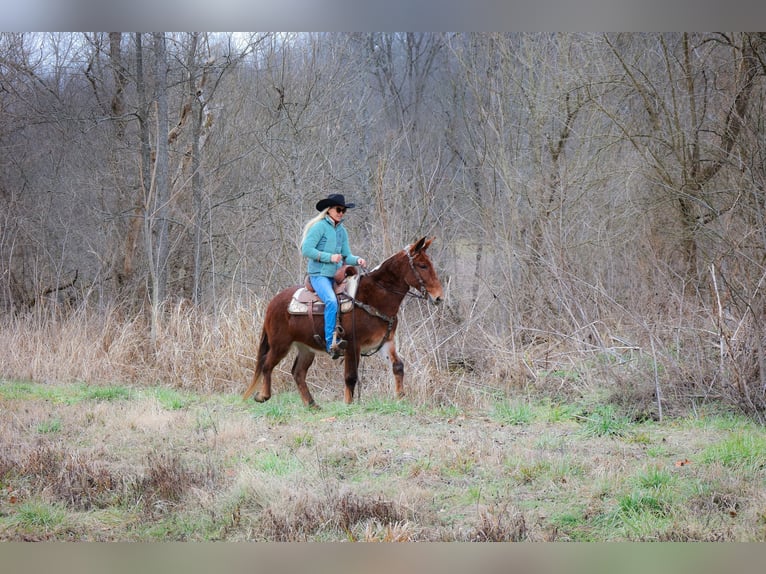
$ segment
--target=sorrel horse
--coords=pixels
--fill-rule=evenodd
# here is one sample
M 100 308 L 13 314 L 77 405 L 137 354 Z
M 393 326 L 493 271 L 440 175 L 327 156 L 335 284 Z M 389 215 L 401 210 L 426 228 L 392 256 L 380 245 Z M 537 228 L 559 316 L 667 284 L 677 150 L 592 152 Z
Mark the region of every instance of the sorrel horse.
M 352 403 L 358 376 L 358 367 L 361 354 L 373 354 L 381 349 L 385 352 L 392 366 L 397 397 L 404 397 L 403 379 L 405 366 L 396 351 L 394 339 L 397 326 L 397 315 L 402 301 L 412 288 L 417 289 L 421 298 L 427 298 L 436 305 L 443 300 L 443 289 L 426 251 L 433 239 L 424 237 L 387 259 L 368 273 L 360 276 L 352 310 L 339 316 L 347 344 L 344 357 L 345 403 Z M 324 352 L 324 346 L 316 343 L 314 333 L 324 333 L 322 313 L 312 316 L 289 314 L 288 309 L 291 299 L 300 286 L 294 286 L 281 291 L 272 299 L 267 307 L 252 382 L 243 395 L 246 401 L 252 394 L 257 402 L 267 401 L 271 396 L 271 373 L 294 345 L 297 349 L 297 356 L 292 367 L 292 374 L 304 404 L 311 408 L 318 408 L 306 383 L 307 371 L 314 361 L 316 352 Z

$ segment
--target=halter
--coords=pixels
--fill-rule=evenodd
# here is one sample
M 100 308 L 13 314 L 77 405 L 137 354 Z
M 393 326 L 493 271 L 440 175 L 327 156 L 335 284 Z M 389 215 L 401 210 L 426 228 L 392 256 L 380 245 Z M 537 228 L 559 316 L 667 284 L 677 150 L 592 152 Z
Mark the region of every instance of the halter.
M 409 251 L 405 247 L 404 251 L 406 255 L 411 269 L 418 280 L 419 284 L 420 295 L 412 295 L 420 298 L 427 299 L 428 293 L 425 283 L 422 277 L 415 267 L 413 257 Z M 410 292 L 408 288 L 408 295 Z

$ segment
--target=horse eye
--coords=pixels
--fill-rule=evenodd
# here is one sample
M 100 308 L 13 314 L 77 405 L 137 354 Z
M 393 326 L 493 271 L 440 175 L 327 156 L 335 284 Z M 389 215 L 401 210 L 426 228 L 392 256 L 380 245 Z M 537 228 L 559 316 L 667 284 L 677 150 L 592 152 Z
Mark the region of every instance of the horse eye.
M 425 264 L 421 264 L 423 263 L 417 265 L 420 269 L 424 269 L 424 270 L 428 268 L 429 267 Z

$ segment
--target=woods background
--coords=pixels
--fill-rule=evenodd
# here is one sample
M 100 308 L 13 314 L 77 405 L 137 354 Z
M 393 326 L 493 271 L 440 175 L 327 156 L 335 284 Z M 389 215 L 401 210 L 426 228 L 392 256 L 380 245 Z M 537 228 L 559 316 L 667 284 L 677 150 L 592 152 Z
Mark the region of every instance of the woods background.
M 597 392 L 649 416 L 720 400 L 761 420 L 766 406 L 764 283 L 766 276 L 766 33 L 574 34 L 318 33 L 314 34 L 110 33 L 2 33 L 0 49 L 0 377 L 44 380 L 131 381 L 240 392 L 250 371 L 263 307 L 279 289 L 302 280 L 305 268 L 298 249 L 301 228 L 321 196 L 338 191 L 357 204 L 347 220 L 353 250 L 374 265 L 423 234 L 437 236 L 431 253 L 446 289 L 446 307 L 436 311 L 413 302 L 405 305 L 400 336 L 410 389 L 432 400 L 449 401 L 519 390 L 557 394 Z

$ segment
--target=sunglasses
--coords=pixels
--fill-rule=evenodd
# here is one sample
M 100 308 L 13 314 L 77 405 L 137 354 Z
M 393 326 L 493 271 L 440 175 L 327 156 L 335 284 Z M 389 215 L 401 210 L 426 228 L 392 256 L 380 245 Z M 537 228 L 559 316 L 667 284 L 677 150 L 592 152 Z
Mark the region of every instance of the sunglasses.
M 338 206 L 335 206 L 334 208 L 336 212 L 340 214 L 344 214 L 347 210 L 347 208 Z

